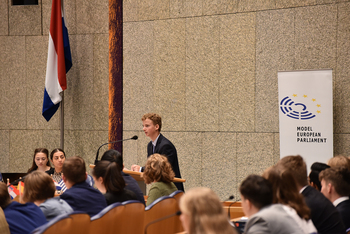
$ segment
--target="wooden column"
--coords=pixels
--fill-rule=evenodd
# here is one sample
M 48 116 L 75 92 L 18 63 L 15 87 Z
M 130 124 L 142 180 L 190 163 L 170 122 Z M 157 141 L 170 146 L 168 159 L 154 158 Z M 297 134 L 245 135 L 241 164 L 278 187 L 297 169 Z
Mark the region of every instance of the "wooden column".
M 122 0 L 109 0 L 109 142 L 114 141 L 121 140 L 123 137 L 123 17 Z M 110 144 L 110 148 L 115 149 L 122 153 L 122 142 L 118 143 Z

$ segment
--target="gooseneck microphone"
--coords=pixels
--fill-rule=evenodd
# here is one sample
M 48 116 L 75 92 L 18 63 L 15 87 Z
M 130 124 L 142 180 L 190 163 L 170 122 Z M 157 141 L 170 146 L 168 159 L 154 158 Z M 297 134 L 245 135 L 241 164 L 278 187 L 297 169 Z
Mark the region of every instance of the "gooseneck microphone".
M 230 195 L 232 196 L 228 196 L 230 197 L 222 202 L 226 202 L 226 201 L 234 199 L 234 195 Z M 228 208 L 228 215 L 230 218 L 230 206 L 234 203 L 236 202 L 234 202 L 230 204 Z
M 181 211 L 177 211 L 177 212 L 163 217 L 155 220 L 149 223 L 145 226 L 144 234 L 147 234 L 147 230 L 149 226 L 153 224 L 164 220 L 170 218 L 174 216 L 178 216 L 181 215 Z
M 222 202 L 226 202 L 226 201 L 234 199 L 234 195 L 230 195 L 232 196 L 228 196 L 230 197 Z
M 8 185 L 7 184 L 8 187 L 12 185 L 16 184 L 22 181 L 24 181 L 24 180 L 27 175 L 26 175 L 22 177 L 21 177 L 18 179 L 12 182 Z
M 238 201 L 240 200 L 237 200 L 233 202 L 229 205 L 228 210 L 228 217 L 230 221 L 230 207 Z
M 133 137 L 126 139 L 115 141 L 105 143 L 101 145 L 98 149 L 96 154 L 95 165 L 99 162 L 98 157 L 100 148 L 105 145 L 109 144 L 116 143 L 129 140 L 137 140 L 138 138 L 137 134 L 136 136 L 135 134 Z

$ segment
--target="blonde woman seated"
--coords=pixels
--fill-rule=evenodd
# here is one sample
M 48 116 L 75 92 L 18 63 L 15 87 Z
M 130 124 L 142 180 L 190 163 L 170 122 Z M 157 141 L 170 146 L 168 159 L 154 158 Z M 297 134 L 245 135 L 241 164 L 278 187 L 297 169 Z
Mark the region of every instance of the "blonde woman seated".
M 284 204 L 283 209 L 295 220 L 299 227 L 303 230 L 305 234 L 314 233 L 318 233 L 310 217 L 310 210 L 308 206 L 307 206 L 303 197 L 299 192 L 295 178 L 290 170 L 287 170 L 277 166 L 272 166 L 263 173 L 263 177 L 271 183 L 273 191 L 273 203 Z
M 39 171 L 34 171 L 27 175 L 24 182 L 25 183 L 23 197 L 24 202 L 31 202 L 38 206 L 42 211 L 46 217 L 47 221 L 49 221 L 59 215 L 67 213 L 73 212 L 73 209 L 63 200 L 58 197 L 54 197 L 56 189 L 53 179 L 47 174 L 43 172 Z
M 144 180 L 146 184 L 151 184 L 151 187 L 149 191 L 147 200 L 146 204 L 147 206 L 160 197 L 170 195 L 172 192 L 177 191 L 177 188 L 172 181 L 175 175 L 169 162 L 168 161 L 167 157 L 163 156 L 159 154 L 152 154 L 147 160 L 143 175 Z
M 207 188 L 193 188 L 183 195 L 180 200 L 180 209 L 182 213 L 180 217 L 182 224 L 184 229 L 187 234 L 235 234 L 237 233 L 233 226 L 231 226 L 227 217 L 227 213 L 224 210 L 221 202 L 219 198 L 211 189 Z

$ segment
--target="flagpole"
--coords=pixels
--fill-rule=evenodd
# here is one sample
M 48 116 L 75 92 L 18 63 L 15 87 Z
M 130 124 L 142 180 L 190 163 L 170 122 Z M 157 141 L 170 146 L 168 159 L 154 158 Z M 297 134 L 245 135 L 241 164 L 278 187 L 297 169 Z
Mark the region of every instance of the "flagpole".
M 64 92 L 62 92 L 62 99 L 60 105 L 60 110 L 61 108 L 60 113 L 60 148 L 64 150 Z

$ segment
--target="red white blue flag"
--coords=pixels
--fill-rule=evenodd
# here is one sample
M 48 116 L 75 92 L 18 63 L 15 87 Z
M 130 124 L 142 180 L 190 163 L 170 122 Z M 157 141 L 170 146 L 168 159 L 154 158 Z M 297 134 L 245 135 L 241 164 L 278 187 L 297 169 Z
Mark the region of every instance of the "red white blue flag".
M 48 122 L 56 112 L 59 106 L 62 99 L 60 93 L 67 88 L 66 79 L 66 74 L 72 66 L 72 62 L 69 42 L 68 33 L 67 29 L 65 25 L 64 15 L 63 0 L 53 0 L 52 5 L 50 26 L 49 41 L 48 54 L 44 97 L 42 114 Z
M 11 198 L 12 199 L 13 199 L 18 195 L 20 194 L 20 191 L 12 185 L 8 187 L 8 191 Z

